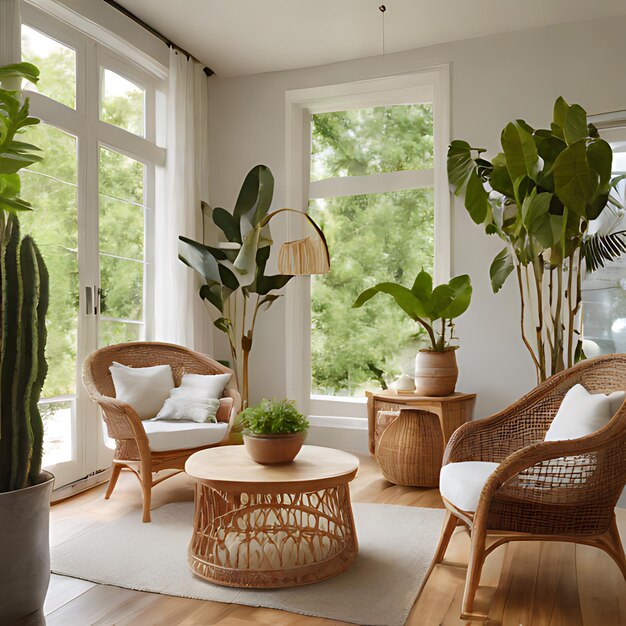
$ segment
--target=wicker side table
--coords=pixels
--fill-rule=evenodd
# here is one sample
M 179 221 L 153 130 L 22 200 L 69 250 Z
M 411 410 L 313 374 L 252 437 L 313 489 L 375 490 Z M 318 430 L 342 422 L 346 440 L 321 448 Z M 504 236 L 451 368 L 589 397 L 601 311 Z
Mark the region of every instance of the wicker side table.
M 260 465 L 251 460 L 243 446 L 228 446 L 204 450 L 191 456 L 185 466 L 186 473 L 196 480 L 194 528 L 188 551 L 188 561 L 193 573 L 205 579 L 224 586 L 255 588 L 279 588 L 314 583 L 342 573 L 351 565 L 359 551 L 350 500 L 349 483 L 358 471 L 359 459 L 343 451 L 313 446 L 304 446 L 293 463 L 269 466 Z
M 445 446 L 452 433 L 461 425 L 472 418 L 476 395 L 459 393 L 439 398 L 399 394 L 387 391 L 376 393 L 367 392 L 368 406 L 369 444 L 370 453 L 377 461 L 385 478 L 395 484 L 410 486 L 437 487 L 439 483 L 439 475 Z

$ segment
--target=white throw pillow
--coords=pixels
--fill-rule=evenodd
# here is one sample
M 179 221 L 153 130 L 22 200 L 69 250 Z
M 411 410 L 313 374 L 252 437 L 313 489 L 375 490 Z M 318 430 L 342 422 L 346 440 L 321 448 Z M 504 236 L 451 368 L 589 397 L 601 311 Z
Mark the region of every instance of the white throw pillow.
M 111 373 L 117 398 L 133 407 L 141 419 L 152 419 L 159 412 L 174 386 L 174 382 L 170 364 L 138 368 L 130 367 L 114 362 L 109 368 Z
M 206 399 L 201 397 L 197 398 L 177 395 L 178 389 L 174 389 L 155 418 L 153 420 L 174 420 L 191 421 L 201 423 L 215 423 L 217 412 L 220 406 L 220 400 L 211 398 Z
M 208 375 L 188 374 L 183 374 L 180 386 L 171 390 L 169 397 L 165 402 L 162 408 L 154 420 L 180 420 L 200 422 L 216 422 L 216 415 L 220 405 L 220 398 L 231 374 Z
M 185 373 L 182 377 L 180 388 L 189 389 L 201 389 L 209 397 L 219 399 L 223 394 L 224 389 L 232 376 L 230 373 L 210 375 L 192 374 Z
M 566 394 L 545 436 L 545 441 L 569 440 L 587 436 L 598 430 L 606 425 L 624 400 L 624 391 L 618 391 L 609 395 L 601 394 L 591 394 L 580 384 L 576 384 Z

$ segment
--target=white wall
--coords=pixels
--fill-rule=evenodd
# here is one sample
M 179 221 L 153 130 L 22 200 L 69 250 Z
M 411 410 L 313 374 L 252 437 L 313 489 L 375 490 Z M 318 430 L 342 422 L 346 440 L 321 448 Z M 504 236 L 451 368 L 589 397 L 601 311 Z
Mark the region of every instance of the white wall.
M 581 103 L 591 114 L 626 108 L 626 72 L 623 61 L 626 56 L 626 17 L 547 27 L 436 46 L 402 53 L 306 69 L 224 79 L 213 77 L 210 82 L 210 190 L 212 205 L 232 208 L 243 177 L 254 164 L 265 163 L 272 169 L 277 182 L 273 208 L 285 206 L 285 90 L 352 81 L 406 72 L 442 63 L 451 63 L 451 136 L 495 152 L 502 127 L 510 120 L 521 117 L 537 127 L 549 123 L 554 100 L 561 95 L 568 101 Z M 478 393 L 476 417 L 482 417 L 508 405 L 534 385 L 534 370 L 519 338 L 519 304 L 513 280 L 497 296 L 492 294 L 487 271 L 492 259 L 502 246 L 499 239 L 487 236 L 473 224 L 458 201 L 452 208 L 452 274 L 470 273 L 475 288 L 471 308 L 458 322 L 457 332 L 462 346 L 458 353 L 460 371 L 459 390 Z M 251 366 L 251 399 L 285 395 L 285 304 L 281 300 L 260 318 Z M 276 239 L 283 234 L 273 226 Z

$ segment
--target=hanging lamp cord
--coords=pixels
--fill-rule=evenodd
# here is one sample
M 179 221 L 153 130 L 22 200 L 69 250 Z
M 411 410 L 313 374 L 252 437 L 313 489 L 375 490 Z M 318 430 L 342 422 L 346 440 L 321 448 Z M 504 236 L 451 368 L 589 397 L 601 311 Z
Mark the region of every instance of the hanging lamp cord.
M 383 4 L 378 7 L 378 8 L 382 15 L 382 51 L 383 57 L 385 54 L 385 18 L 386 6 Z

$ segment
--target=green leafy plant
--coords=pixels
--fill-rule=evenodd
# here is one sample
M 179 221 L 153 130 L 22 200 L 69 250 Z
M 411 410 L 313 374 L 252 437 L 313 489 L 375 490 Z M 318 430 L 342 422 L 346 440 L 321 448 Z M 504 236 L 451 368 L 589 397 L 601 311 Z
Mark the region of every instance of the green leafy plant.
M 28 98 L 21 102 L 18 90 L 22 77 L 37 83 L 38 73 L 36 66 L 26 63 L 0 67 L 0 274 L 1 286 L 0 309 L 0 492 L 12 491 L 34 485 L 40 480 L 43 449 L 43 425 L 38 406 L 41 391 L 47 371 L 45 355 L 46 333 L 45 321 L 49 295 L 47 270 L 37 247 L 30 236 L 20 237 L 18 213 L 33 208 L 19 196 L 20 186 L 19 170 L 41 159 L 35 146 L 20 141 L 16 138 L 26 127 L 39 123 L 37 119 L 29 116 Z
M 451 348 L 450 342 L 453 338 L 453 320 L 463 314 L 470 305 L 472 290 L 470 278 L 467 274 L 452 279 L 446 284 L 441 284 L 433 289 L 433 279 L 429 273 L 423 270 L 418 273 L 411 288 L 392 282 L 383 282 L 365 290 L 357 298 L 352 307 L 358 308 L 379 293 L 385 293 L 392 296 L 398 306 L 413 320 L 424 328 L 429 337 L 431 350 L 441 352 Z
M 221 232 L 222 244 L 216 246 L 208 246 L 185 237 L 179 237 L 179 257 L 181 261 L 196 271 L 204 282 L 199 292 L 201 298 L 212 305 L 218 314 L 213 324 L 227 336 L 238 382 L 242 379 L 242 397 L 245 407 L 248 402 L 248 362 L 253 343 L 255 326 L 259 311 L 268 309 L 282 294 L 276 293 L 285 286 L 293 276 L 289 275 L 270 275 L 265 272 L 273 243 L 269 226 L 270 220 L 281 213 L 291 212 L 303 217 L 311 224 L 326 247 L 324 235 L 315 222 L 305 213 L 285 208 L 268 213 L 273 198 L 274 178 L 269 168 L 264 165 L 257 165 L 247 174 L 240 191 L 232 213 L 220 207 L 212 209 L 203 203 L 203 211 L 210 211 L 214 225 Z
M 448 153 L 448 174 L 453 193 L 464 197 L 465 207 L 475 223 L 484 226 L 486 234 L 499 236 L 506 244 L 489 267 L 493 293 L 498 292 L 511 273 L 516 275 L 521 305 L 520 323 L 522 339 L 532 358 L 539 382 L 573 364 L 582 355 L 581 326 L 581 284 L 585 262 L 590 270 L 620 255 L 624 240 L 621 233 L 590 234 L 589 225 L 605 212 L 622 206 L 614 195 L 615 186 L 621 178 L 611 179 L 612 151 L 608 143 L 601 139 L 596 128 L 587 122 L 586 112 L 579 104 L 570 105 L 559 97 L 554 105 L 553 120 L 549 129 L 535 129 L 522 120 L 511 121 L 501 132 L 501 150 L 491 161 L 484 158 L 484 149 L 471 147 L 466 141 L 452 141 Z
M 257 406 L 247 408 L 238 416 L 244 428 L 244 432 L 257 435 L 298 433 L 307 430 L 309 426 L 308 420 L 296 409 L 295 402 L 286 399 L 278 400 L 263 399 Z

